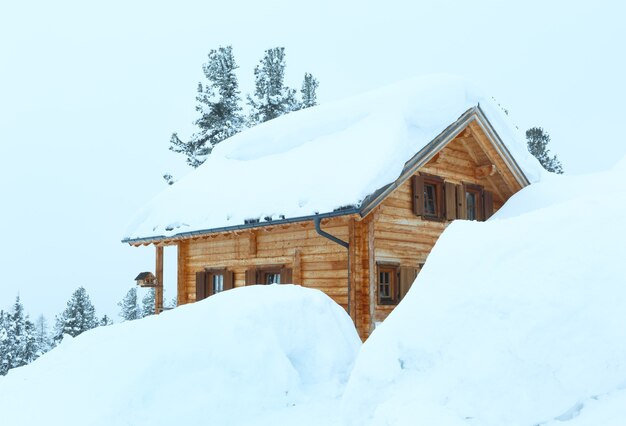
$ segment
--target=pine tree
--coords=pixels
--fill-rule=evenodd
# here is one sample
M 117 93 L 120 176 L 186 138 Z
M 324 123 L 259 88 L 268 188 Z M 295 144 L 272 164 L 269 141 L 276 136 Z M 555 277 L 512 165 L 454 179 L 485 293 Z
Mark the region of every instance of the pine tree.
M 128 321 L 135 320 L 141 318 L 141 313 L 140 308 L 138 304 L 137 291 L 136 287 L 131 287 L 128 291 L 122 301 L 117 304 L 121 309 L 119 314 L 123 319 L 124 321 Z
M 284 47 L 277 47 L 275 48 L 266 50 L 264 56 L 254 70 L 255 80 L 255 87 L 254 98 L 249 95 L 247 97 L 248 103 L 252 109 L 249 118 L 249 123 L 253 125 L 264 122 L 298 109 L 298 103 L 295 97 L 295 90 L 284 85 L 284 70 L 286 65 Z
M 534 127 L 527 130 L 526 133 L 527 143 L 529 152 L 538 159 L 542 166 L 548 171 L 563 175 L 563 170 L 561 162 L 558 159 L 556 155 L 552 157 L 548 156 L 550 151 L 547 147 L 550 140 L 549 134 L 540 127 Z
M 154 288 L 150 288 L 147 292 L 142 299 L 142 317 L 153 315 L 155 312 L 155 301 L 156 293 Z
M 105 314 L 100 320 L 99 322 L 99 326 L 108 326 L 114 324 L 113 320 Z
M 73 293 L 63 313 L 56 317 L 54 341 L 58 344 L 62 339 L 65 334 L 75 337 L 86 331 L 94 328 L 98 326 L 99 322 L 95 312 L 95 308 L 91 302 L 86 290 L 81 286 Z
M 35 340 L 37 347 L 38 354 L 41 355 L 47 352 L 51 349 L 53 345 L 49 334 L 48 327 L 48 323 L 46 319 L 43 315 L 39 315 L 36 320 L 34 326 L 34 332 Z
M 184 154 L 187 158 L 187 163 L 195 168 L 202 164 L 210 153 L 215 145 L 241 131 L 244 125 L 244 119 L 242 113 L 240 93 L 235 72 L 238 67 L 235 61 L 231 46 L 226 46 L 209 52 L 207 63 L 203 64 L 203 72 L 208 82 L 206 84 L 198 83 L 196 99 L 198 103 L 196 109 L 201 115 L 194 123 L 200 130 L 193 135 L 188 142 L 183 142 L 176 133 L 172 133 L 170 150 Z
M 38 353 L 34 331 L 34 325 L 25 313 L 24 308 L 18 295 L 12 312 L 8 313 L 0 312 L 0 374 L 4 375 L 8 370 L 28 364 L 38 357 Z
M 8 316 L 4 311 L 0 310 L 0 376 L 6 375 L 10 367 L 9 355 L 11 352 L 9 346 L 10 341 L 11 341 L 9 333 Z
M 319 86 L 318 80 L 313 77 L 311 73 L 305 73 L 304 78 L 301 89 L 301 94 L 302 100 L 300 104 L 300 109 L 303 109 L 315 106 L 317 105 L 317 98 L 316 91 Z

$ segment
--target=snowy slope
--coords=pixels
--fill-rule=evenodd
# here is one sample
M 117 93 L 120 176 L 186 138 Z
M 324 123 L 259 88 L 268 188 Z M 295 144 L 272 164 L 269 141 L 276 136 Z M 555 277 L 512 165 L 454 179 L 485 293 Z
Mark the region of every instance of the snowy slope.
M 336 411 L 327 409 L 336 405 L 361 342 L 344 310 L 319 291 L 284 285 L 280 286 L 254 286 L 222 293 L 196 304 L 184 306 L 158 316 L 93 330 L 73 339 L 67 338 L 60 346 L 28 366 L 13 370 L 4 378 L 0 377 L 0 424 L 15 426 L 48 425 L 55 426 L 168 425 L 193 425 L 294 424 L 329 424 Z
M 430 255 L 425 267 L 405 299 L 363 346 L 344 396 L 344 410 L 349 424 L 402 425 L 556 425 L 586 426 L 626 424 L 626 273 L 623 268 L 626 257 L 626 162 L 625 158 L 615 169 L 601 174 L 571 177 L 556 176 L 520 191 L 494 218 L 485 223 L 456 221 L 445 231 Z
M 297 217 L 330 212 L 339 207 L 359 204 L 365 197 L 398 177 L 405 163 L 409 159 L 469 109 L 479 104 L 525 174 L 533 182 L 539 180 L 542 169 L 526 149 L 525 141 L 501 110 L 464 80 L 454 76 L 428 76 L 406 81 L 353 98 L 292 113 L 251 128 L 219 144 L 203 165 L 160 194 L 134 218 L 125 236 L 130 239 L 157 236 L 169 236 L 184 232 L 244 224 L 245 219 Z

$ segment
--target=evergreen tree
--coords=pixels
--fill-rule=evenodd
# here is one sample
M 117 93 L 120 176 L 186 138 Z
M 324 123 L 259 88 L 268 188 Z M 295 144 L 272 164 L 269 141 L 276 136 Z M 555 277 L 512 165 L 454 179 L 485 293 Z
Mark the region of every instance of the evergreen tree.
M 38 354 L 41 355 L 47 352 L 51 349 L 53 345 L 49 334 L 48 327 L 48 323 L 46 319 L 43 315 L 39 315 L 36 320 L 34 326 L 34 332 L 36 344 L 37 346 Z
M 142 317 L 153 315 L 155 312 L 155 293 L 156 293 L 154 288 L 150 288 L 147 292 L 142 299 Z
M 38 353 L 34 331 L 34 325 L 25 313 L 24 308 L 18 295 L 11 313 L 0 313 L 0 374 L 4 375 L 8 370 L 28 364 L 38 357 Z
M 305 73 L 305 74 L 301 89 L 301 94 L 302 100 L 300 105 L 300 109 L 308 108 L 317 105 L 317 98 L 316 91 L 319 86 L 318 80 L 313 77 L 311 73 Z
M 138 304 L 137 291 L 136 287 L 131 287 L 126 294 L 126 295 L 122 301 L 117 304 L 121 308 L 120 315 L 124 321 L 128 321 L 135 320 L 141 318 L 141 313 L 140 308 Z
M 10 341 L 8 319 L 8 315 L 4 311 L 0 310 L 0 376 L 6 375 L 10 367 L 9 355 L 11 352 L 9 346 Z
M 285 55 L 283 46 L 266 50 L 264 56 L 254 70 L 255 80 L 255 87 L 254 98 L 249 95 L 247 97 L 248 103 L 252 109 L 249 119 L 249 123 L 253 125 L 264 122 L 298 109 L 298 103 L 295 97 L 295 90 L 288 87 L 284 84 Z
M 81 286 L 73 293 L 63 313 L 56 317 L 54 341 L 58 344 L 62 339 L 65 334 L 75 337 L 86 331 L 94 328 L 98 326 L 99 322 L 96 316 L 95 309 L 85 289 Z
M 235 71 L 238 67 L 235 61 L 231 46 L 228 46 L 209 51 L 208 62 L 203 65 L 203 72 L 208 82 L 206 84 L 198 83 L 196 99 L 198 103 L 195 109 L 200 113 L 200 117 L 193 123 L 199 127 L 199 132 L 192 135 L 188 142 L 183 142 L 176 133 L 172 133 L 170 150 L 187 155 L 187 163 L 195 168 L 203 163 L 215 145 L 239 132 L 243 128 L 244 122 L 240 104 L 241 98 Z
M 99 323 L 100 326 L 108 326 L 114 324 L 113 320 L 112 320 L 105 314 L 101 319 Z
M 542 166 L 548 171 L 560 174 L 564 173 L 563 172 L 562 164 L 558 159 L 556 155 L 552 157 L 549 156 L 549 150 L 547 147 L 550 140 L 549 134 L 540 127 L 534 127 L 527 130 L 526 133 L 527 143 L 529 152 L 538 159 Z

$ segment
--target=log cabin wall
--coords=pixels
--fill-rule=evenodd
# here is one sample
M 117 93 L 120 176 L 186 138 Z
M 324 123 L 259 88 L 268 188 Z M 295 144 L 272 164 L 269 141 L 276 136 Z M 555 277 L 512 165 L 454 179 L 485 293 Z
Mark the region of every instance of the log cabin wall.
M 371 306 L 371 327 L 367 334 L 375 328 L 375 324 L 383 321 L 398 304 L 380 304 L 378 298 L 378 286 L 377 267 L 387 264 L 413 268 L 418 271 L 425 262 L 434 244 L 450 221 L 446 220 L 427 220 L 415 215 L 413 211 L 413 192 L 411 179 L 408 179 L 385 198 L 367 217 L 370 223 L 369 242 L 370 251 L 374 253 L 369 260 L 369 283 L 363 283 L 369 291 L 369 299 Z M 476 184 L 493 193 L 493 208 L 496 212 L 511 195 L 521 188 L 490 143 L 485 140 L 481 128 L 471 125 L 437 154 L 425 165 L 415 175 L 426 174 L 441 177 L 444 181 L 455 185 L 464 183 Z M 365 289 L 360 290 L 365 293 Z
M 205 269 L 217 269 L 224 268 L 234 272 L 234 287 L 246 286 L 246 271 L 252 267 L 261 267 L 271 265 L 282 265 L 292 269 L 292 281 L 296 284 L 321 290 L 343 307 L 347 308 L 348 251 L 343 247 L 317 234 L 311 221 L 286 225 L 262 227 L 245 231 L 214 234 L 210 234 L 201 238 L 178 241 L 178 304 L 193 303 L 196 299 L 196 273 Z M 339 217 L 322 221 L 322 229 L 345 241 L 349 241 L 351 224 L 354 220 L 348 217 Z

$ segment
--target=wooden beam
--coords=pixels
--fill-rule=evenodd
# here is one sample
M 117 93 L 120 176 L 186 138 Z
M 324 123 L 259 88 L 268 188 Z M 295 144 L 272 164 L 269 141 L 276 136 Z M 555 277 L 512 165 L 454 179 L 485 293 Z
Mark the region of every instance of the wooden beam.
M 296 284 L 302 285 L 302 269 L 301 252 L 297 248 L 294 252 L 294 256 L 292 268 L 292 275 L 293 283 Z
M 177 306 L 179 306 L 188 303 L 185 288 L 185 255 L 184 251 L 186 247 L 186 243 L 180 241 L 177 245 Z
M 251 230 L 249 234 L 249 255 L 252 256 L 256 256 L 257 252 L 257 234 L 255 230 Z
M 164 250 L 162 246 L 156 246 L 156 273 L 157 285 L 155 289 L 155 314 L 159 314 L 163 309 L 163 252 Z
M 488 177 L 494 176 L 498 171 L 495 165 L 493 164 L 488 164 L 490 165 L 485 165 L 476 167 L 475 172 L 475 177 L 479 179 L 483 178 Z

